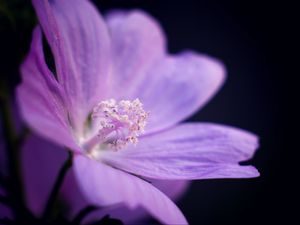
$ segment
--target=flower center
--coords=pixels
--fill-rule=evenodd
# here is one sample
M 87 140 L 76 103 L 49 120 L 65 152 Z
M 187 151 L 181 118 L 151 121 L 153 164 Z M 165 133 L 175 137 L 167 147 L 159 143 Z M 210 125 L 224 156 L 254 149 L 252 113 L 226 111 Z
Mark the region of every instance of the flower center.
M 94 107 L 91 117 L 93 122 L 99 127 L 96 136 L 93 137 L 84 144 L 84 148 L 89 152 L 97 145 L 100 145 L 100 149 L 109 149 L 118 150 L 124 148 L 127 144 L 131 143 L 136 144 L 138 141 L 138 136 L 144 132 L 144 130 L 148 116 L 148 113 L 144 111 L 143 106 L 139 99 L 135 99 L 134 101 L 122 100 L 118 102 L 113 99 L 109 99 L 111 100 L 102 101 Z

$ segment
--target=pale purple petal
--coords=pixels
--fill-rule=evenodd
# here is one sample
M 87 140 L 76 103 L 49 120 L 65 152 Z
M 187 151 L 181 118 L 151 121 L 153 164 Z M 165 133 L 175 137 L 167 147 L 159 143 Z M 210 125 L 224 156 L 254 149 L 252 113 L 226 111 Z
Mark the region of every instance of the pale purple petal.
M 165 41 L 163 33 L 157 22 L 151 17 L 142 11 L 122 12 L 117 11 L 108 15 L 107 20 L 109 28 L 111 32 L 112 44 L 114 51 L 113 58 L 114 62 L 113 85 L 113 92 L 111 96 L 116 98 L 131 99 L 139 98 L 142 102 L 146 110 L 150 112 L 148 127 L 146 132 L 149 133 L 167 128 L 186 118 L 201 108 L 217 92 L 224 80 L 225 76 L 225 70 L 222 63 L 208 56 L 191 52 L 187 52 L 177 55 L 171 56 L 166 53 Z
M 85 0 L 72 0 L 72 4 L 69 0 L 54 0 L 50 1 L 42 0 L 33 0 L 33 4 L 44 32 L 53 52 L 56 65 L 58 80 L 63 86 L 69 99 L 71 115 L 70 116 L 77 129 L 81 129 L 87 117 L 91 110 L 104 96 L 108 79 L 110 72 L 110 44 L 108 30 L 102 18 L 91 3 Z
M 147 79 L 140 85 L 137 91 L 140 95 L 138 96 L 144 104 L 144 108 L 149 111 L 150 114 L 146 132 L 148 133 L 167 128 L 185 119 L 197 111 L 206 103 L 207 103 L 218 90 L 224 81 L 225 75 L 225 70 L 221 62 L 208 56 L 190 52 L 185 52 L 176 56 L 170 56 L 158 62 L 148 73 Z
M 124 204 L 123 204 L 113 206 L 104 208 L 96 211 L 86 218 L 85 222 L 90 222 L 103 217 L 109 215 L 113 218 L 119 219 L 125 224 L 143 224 L 150 216 L 148 212 L 142 207 L 138 207 L 134 209 L 128 207 Z M 163 181 L 165 180 L 150 180 L 152 185 L 159 189 L 171 199 L 174 200 L 178 200 L 185 192 L 190 182 L 182 180 L 174 181 L 176 180 Z
M 56 81 L 54 76 L 50 71 L 45 63 L 42 44 L 42 37 L 40 28 L 38 26 L 33 33 L 33 38 L 30 51 L 27 57 L 21 67 L 22 82 L 17 89 L 17 99 L 20 109 L 22 117 L 30 127 L 40 135 L 59 144 L 75 150 L 78 148 L 74 141 L 72 134 L 71 127 L 68 120 L 68 116 L 65 105 L 65 100 L 63 92 L 60 85 Z
M 82 191 L 91 202 L 97 205 L 103 203 L 111 204 L 124 202 L 129 208 L 134 208 L 141 206 L 147 209 L 152 216 L 164 223 L 169 224 L 188 224 L 181 212 L 173 202 L 161 192 L 149 183 L 141 179 L 113 168 L 101 163 L 85 157 L 78 155 L 74 159 L 74 164 L 76 175 Z
M 126 224 L 135 224 L 140 221 L 149 217 L 149 214 L 144 208 L 140 207 L 133 209 L 129 208 L 124 204 L 117 204 L 117 205 L 105 207 L 99 209 L 87 216 L 84 221 L 85 223 L 95 221 L 109 214 L 113 218 L 117 218 L 121 220 Z M 68 209 L 68 218 L 74 218 L 77 213 L 84 208 L 91 205 L 93 203 L 88 200 L 79 189 L 78 183 L 74 175 L 74 168 L 68 174 L 64 182 L 61 193 L 62 194 L 62 198 L 66 201 L 66 205 Z M 151 184 L 153 185 L 164 193 L 170 198 L 174 200 L 178 200 L 185 192 L 190 182 L 182 180 L 178 181 L 151 180 Z M 102 205 L 99 202 L 98 205 Z
M 146 13 L 138 10 L 128 12 L 122 11 L 115 11 L 108 14 L 106 18 L 107 23 L 111 36 L 113 55 L 113 61 L 114 65 L 113 69 L 112 90 L 111 96 L 115 98 L 130 99 L 137 96 L 138 93 L 137 86 L 145 77 L 148 71 L 155 62 L 165 56 L 166 48 L 164 35 L 158 23 Z
M 106 151 L 101 155 L 103 161 L 113 166 L 132 173 L 143 176 L 158 179 L 198 179 L 221 178 L 246 178 L 259 176 L 259 174 L 255 168 L 251 166 L 240 166 L 238 162 L 247 160 L 252 157 L 254 152 L 258 146 L 257 136 L 245 131 L 239 129 L 226 126 L 206 123 L 195 123 L 193 124 L 184 124 L 160 133 L 147 136 L 141 139 L 139 144 L 135 147 L 116 152 Z
M 108 210 L 103 209 L 100 213 L 103 215 L 107 215 L 108 214 L 112 216 L 112 218 L 118 218 L 122 220 L 125 224 L 136 224 L 141 223 L 141 221 L 145 220 L 149 217 L 149 213 L 143 208 L 141 207 L 137 207 L 139 208 L 133 210 L 125 206 L 121 207 L 119 207 L 113 210 L 111 209 L 106 209 Z M 188 186 L 189 182 L 181 180 L 179 181 L 172 180 L 168 181 L 160 180 L 151 180 L 151 184 L 160 190 L 167 195 L 170 199 L 174 200 L 178 200 L 185 192 Z
M 50 194 L 58 175 L 60 169 L 67 158 L 67 152 L 62 150 L 61 148 L 51 143 L 45 141 L 35 136 L 30 136 L 22 149 L 22 174 L 24 182 L 24 187 L 26 200 L 28 208 L 37 216 L 41 216 Z

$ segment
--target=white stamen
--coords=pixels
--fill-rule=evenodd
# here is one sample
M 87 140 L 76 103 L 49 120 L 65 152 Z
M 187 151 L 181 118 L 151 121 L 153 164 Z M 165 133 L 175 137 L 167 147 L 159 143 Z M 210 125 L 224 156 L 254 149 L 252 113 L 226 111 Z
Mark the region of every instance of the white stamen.
M 122 100 L 117 102 L 113 99 L 109 99 L 111 100 L 102 101 L 94 108 L 91 116 L 93 120 L 99 123 L 99 127 L 98 134 L 94 137 L 85 143 L 84 146 L 88 151 L 98 144 L 103 145 L 110 149 L 118 150 L 124 148 L 129 143 L 137 144 L 138 140 L 138 136 L 144 132 L 144 130 L 148 116 L 148 113 L 144 111 L 143 106 L 139 99 L 135 99 L 134 101 Z

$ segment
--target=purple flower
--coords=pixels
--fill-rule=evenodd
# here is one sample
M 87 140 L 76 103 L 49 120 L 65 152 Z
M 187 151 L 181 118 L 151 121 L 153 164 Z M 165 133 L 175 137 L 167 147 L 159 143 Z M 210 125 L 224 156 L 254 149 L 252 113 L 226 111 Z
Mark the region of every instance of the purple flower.
M 30 51 L 21 68 L 22 82 L 17 91 L 18 102 L 24 119 L 31 128 L 45 138 L 74 151 L 74 174 L 82 192 L 90 203 L 101 206 L 108 206 L 121 203 L 132 209 L 141 206 L 161 222 L 169 224 L 186 224 L 187 222 L 182 213 L 170 199 L 146 180 L 189 180 L 213 178 L 246 178 L 259 176 L 257 170 L 251 166 L 240 166 L 239 162 L 251 158 L 258 145 L 257 137 L 250 133 L 226 126 L 207 123 L 188 123 L 178 124 L 201 107 L 213 96 L 223 83 L 226 71 L 220 62 L 210 57 L 192 52 L 185 52 L 175 56 L 167 54 L 164 36 L 157 22 L 142 11 L 122 12 L 111 12 L 104 20 L 89 2 L 84 0 L 74 0 L 71 5 L 67 0 L 56 0 L 50 1 L 32 0 L 41 25 L 35 28 Z M 45 62 L 42 43 L 41 26 L 54 56 L 56 73 L 52 73 Z

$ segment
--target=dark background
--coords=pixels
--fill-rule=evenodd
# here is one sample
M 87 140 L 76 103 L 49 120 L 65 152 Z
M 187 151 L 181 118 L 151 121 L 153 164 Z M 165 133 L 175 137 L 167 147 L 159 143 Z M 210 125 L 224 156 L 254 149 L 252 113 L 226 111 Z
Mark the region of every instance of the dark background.
M 296 196 L 293 192 L 299 175 L 292 175 L 296 170 L 296 165 L 289 161 L 290 158 L 297 158 L 299 146 L 291 144 L 295 133 L 291 128 L 296 127 L 296 121 L 290 119 L 298 102 L 292 101 L 291 94 L 297 95 L 293 80 L 298 72 L 296 63 L 295 39 L 294 32 L 297 28 L 296 7 L 288 1 L 277 3 L 273 1 L 237 1 L 165 0 L 94 0 L 102 13 L 115 8 L 124 8 L 128 9 L 141 8 L 153 15 L 161 24 L 167 35 L 170 52 L 175 53 L 187 49 L 192 49 L 221 59 L 227 67 L 228 73 L 228 79 L 225 85 L 215 98 L 200 112 L 189 120 L 196 121 L 208 121 L 231 125 L 249 130 L 259 135 L 261 139 L 261 146 L 256 155 L 249 163 L 256 166 L 261 173 L 261 178 L 245 180 L 205 180 L 193 182 L 189 192 L 178 204 L 191 224 L 213 225 L 218 224 L 228 225 L 243 224 L 268 224 L 276 222 L 287 224 L 292 222 L 296 208 L 291 205 Z M 0 20 L 1 32 L 0 40 L 1 74 L 12 88 L 18 82 L 17 73 L 18 65 L 30 43 L 30 29 L 36 21 L 29 6 L 27 13 L 17 14 L 16 21 L 12 22 L 8 18 Z M 28 8 L 29 1 L 13 0 L 16 13 L 19 9 Z M 288 106 L 291 101 L 295 107 Z

